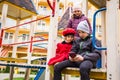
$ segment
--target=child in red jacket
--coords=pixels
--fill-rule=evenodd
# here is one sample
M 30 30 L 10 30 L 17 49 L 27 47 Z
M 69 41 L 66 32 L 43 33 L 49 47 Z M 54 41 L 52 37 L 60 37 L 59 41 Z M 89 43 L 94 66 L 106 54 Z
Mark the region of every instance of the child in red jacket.
M 71 28 L 67 28 L 63 31 L 64 41 L 62 41 L 62 42 L 57 44 L 56 55 L 56 56 L 50 59 L 48 63 L 48 65 L 53 65 L 57 63 L 58 62 L 60 62 L 64 60 L 68 59 L 68 53 L 70 50 L 71 49 L 74 38 L 75 30 Z
M 74 38 L 75 33 L 76 33 L 74 29 L 70 28 L 67 28 L 63 31 L 64 41 L 62 41 L 62 42 L 57 44 L 56 54 L 55 57 L 51 58 L 48 63 L 51 73 L 53 74 L 53 67 L 55 64 L 68 59 L 70 50 L 71 50 L 72 45 Z M 51 74 L 51 76 L 52 76 L 52 75 Z

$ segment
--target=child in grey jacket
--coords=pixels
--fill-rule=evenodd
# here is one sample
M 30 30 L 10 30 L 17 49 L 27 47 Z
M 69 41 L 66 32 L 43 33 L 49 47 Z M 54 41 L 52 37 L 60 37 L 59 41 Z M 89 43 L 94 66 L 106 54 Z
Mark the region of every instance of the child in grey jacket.
M 77 30 L 80 37 L 80 39 L 76 39 L 73 44 L 72 48 L 70 52 L 69 60 L 65 60 L 65 61 L 58 63 L 60 64 L 55 65 L 54 70 L 54 80 L 62 80 L 61 77 L 61 71 L 66 68 L 69 67 L 75 67 L 79 68 L 80 73 L 81 75 L 81 79 L 79 80 L 90 80 L 89 75 L 90 70 L 96 66 L 97 59 L 98 60 L 101 56 L 101 51 L 94 48 L 92 44 L 92 40 L 90 36 L 90 33 L 89 26 L 86 20 L 82 21 L 78 24 Z M 101 45 L 100 41 L 96 40 L 96 45 L 99 47 L 101 47 Z

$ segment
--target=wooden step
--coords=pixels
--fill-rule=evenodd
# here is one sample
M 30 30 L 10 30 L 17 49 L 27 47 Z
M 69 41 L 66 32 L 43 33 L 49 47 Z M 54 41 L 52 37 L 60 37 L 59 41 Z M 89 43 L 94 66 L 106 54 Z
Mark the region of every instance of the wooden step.
M 99 69 L 92 69 L 90 73 L 90 78 L 92 79 L 105 80 L 106 80 L 107 76 L 106 71 L 106 69 L 101 69 L 103 68 Z M 63 70 L 62 73 L 63 74 L 71 75 L 76 76 L 80 76 L 79 69 L 80 68 L 67 68 Z

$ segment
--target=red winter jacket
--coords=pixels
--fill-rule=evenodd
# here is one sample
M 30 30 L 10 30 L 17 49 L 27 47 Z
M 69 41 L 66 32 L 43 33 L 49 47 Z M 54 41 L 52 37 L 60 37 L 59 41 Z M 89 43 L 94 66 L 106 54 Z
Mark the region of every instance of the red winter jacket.
M 70 51 L 72 46 L 72 42 L 70 43 L 66 43 L 64 40 L 62 43 L 58 43 L 57 46 L 56 52 L 56 56 L 50 59 L 48 63 L 48 65 L 53 65 L 58 62 L 60 62 L 64 60 L 68 59 L 68 54 Z

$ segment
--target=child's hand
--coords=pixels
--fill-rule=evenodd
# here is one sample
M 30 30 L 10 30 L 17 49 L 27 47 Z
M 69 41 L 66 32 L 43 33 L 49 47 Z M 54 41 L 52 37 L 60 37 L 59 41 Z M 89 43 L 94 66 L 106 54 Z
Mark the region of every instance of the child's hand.
M 78 62 L 79 61 L 83 61 L 84 59 L 85 58 L 80 55 L 77 55 L 74 59 L 74 61 Z
M 69 56 L 69 60 L 73 62 L 74 60 L 75 59 Z

